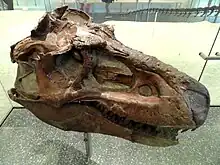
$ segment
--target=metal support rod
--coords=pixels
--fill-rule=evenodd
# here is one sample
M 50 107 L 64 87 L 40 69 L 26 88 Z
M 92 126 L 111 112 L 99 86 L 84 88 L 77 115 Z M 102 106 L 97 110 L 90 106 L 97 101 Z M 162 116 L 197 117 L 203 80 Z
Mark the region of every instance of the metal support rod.
M 209 56 L 209 57 L 204 54 L 205 53 L 200 52 L 199 55 L 205 60 L 220 60 L 220 56 Z
M 213 48 L 215 44 L 217 38 L 220 30 L 220 25 L 216 35 L 210 50 L 208 56 L 208 58 L 211 54 Z M 208 61 L 208 60 L 207 58 L 203 67 L 199 77 L 198 80 L 199 81 L 200 81 L 206 66 Z
M 92 150 L 91 139 L 91 134 L 89 133 L 84 133 L 84 140 L 85 144 L 86 154 L 87 162 L 89 162 L 91 158 L 92 154 Z

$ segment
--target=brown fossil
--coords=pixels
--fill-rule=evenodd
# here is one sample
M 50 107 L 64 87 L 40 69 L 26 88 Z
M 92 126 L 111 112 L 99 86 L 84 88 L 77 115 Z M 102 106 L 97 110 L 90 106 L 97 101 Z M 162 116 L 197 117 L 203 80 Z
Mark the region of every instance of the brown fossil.
M 20 41 L 11 47 L 11 61 L 18 64 L 17 75 L 15 83 L 15 87 L 8 91 L 10 98 L 24 106 L 40 119 L 45 122 L 66 131 L 73 131 L 99 133 L 119 137 L 135 142 L 153 146 L 168 146 L 178 144 L 178 132 L 190 129 L 194 130 L 200 126 L 205 122 L 208 112 L 210 104 L 210 98 L 208 90 L 200 83 L 186 74 L 179 71 L 173 67 L 160 61 L 156 58 L 130 48 L 124 45 L 115 38 L 113 27 L 103 24 L 95 24 L 87 14 L 77 10 L 65 7 L 61 7 L 49 13 L 46 13 L 39 22 L 37 27 L 31 31 L 31 35 Z

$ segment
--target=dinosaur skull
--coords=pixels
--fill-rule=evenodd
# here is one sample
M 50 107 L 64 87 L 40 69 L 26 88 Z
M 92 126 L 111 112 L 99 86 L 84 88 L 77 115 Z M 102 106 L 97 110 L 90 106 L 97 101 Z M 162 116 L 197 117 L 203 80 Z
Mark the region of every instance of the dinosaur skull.
M 132 49 L 124 45 L 115 38 L 113 27 L 103 24 L 98 24 L 92 23 L 91 18 L 84 12 L 65 7 L 61 7 L 49 13 L 46 13 L 39 22 L 37 27 L 31 31 L 31 35 L 20 41 L 11 47 L 11 61 L 18 64 L 17 75 L 15 83 L 15 87 L 8 92 L 11 99 L 25 107 L 41 120 L 62 130 L 73 131 L 99 133 L 119 137 L 135 142 L 153 146 L 168 146 L 178 144 L 177 136 L 180 131 L 184 131 L 190 129 L 194 130 L 200 126 L 205 122 L 208 112 L 210 104 L 210 98 L 207 89 L 199 82 L 185 74 L 153 57 Z

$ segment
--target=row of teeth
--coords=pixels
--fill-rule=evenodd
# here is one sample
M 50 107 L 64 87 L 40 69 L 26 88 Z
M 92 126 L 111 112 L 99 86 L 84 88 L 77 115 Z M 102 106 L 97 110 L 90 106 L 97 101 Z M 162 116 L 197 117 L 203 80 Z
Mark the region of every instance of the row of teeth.
M 157 131 L 154 129 L 156 129 L 155 127 L 140 123 L 130 120 L 125 117 L 121 117 L 116 114 L 115 114 L 111 111 L 109 111 L 107 107 L 106 107 L 102 104 L 98 102 L 94 101 L 90 102 L 79 101 L 75 101 L 74 103 L 78 103 L 82 105 L 85 105 L 94 107 L 100 111 L 104 117 L 113 122 L 124 127 L 126 127 L 132 129 L 138 130 L 140 129 L 144 130 L 148 132 Z
M 173 140 L 177 140 L 175 135 L 179 134 L 175 130 L 175 134 L 173 134 L 168 130 L 167 131 L 163 128 L 161 128 L 153 126 L 146 124 L 136 122 L 125 117 L 121 117 L 111 111 L 109 111 L 107 107 L 100 103 L 95 101 L 89 102 L 85 101 L 77 101 L 74 103 L 78 103 L 82 105 L 85 105 L 94 107 L 100 111 L 103 117 L 107 118 L 110 121 L 123 127 L 125 127 L 134 131 L 147 134 L 147 135 L 158 136 L 169 138 Z

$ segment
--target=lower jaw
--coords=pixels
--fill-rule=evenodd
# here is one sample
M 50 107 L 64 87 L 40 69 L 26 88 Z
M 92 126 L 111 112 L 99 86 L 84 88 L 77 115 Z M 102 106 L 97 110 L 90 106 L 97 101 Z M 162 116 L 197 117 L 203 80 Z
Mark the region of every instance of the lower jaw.
M 179 144 L 178 140 L 175 140 L 175 141 L 159 137 L 147 136 L 135 135 L 135 134 L 133 135 L 132 133 L 132 137 L 134 142 L 150 146 L 155 147 L 166 147 L 173 146 Z
M 128 129 L 114 123 L 108 122 L 110 121 L 104 122 L 104 119 L 102 123 L 104 127 L 100 126 L 100 123 L 95 123 L 97 124 L 94 129 L 94 127 L 87 126 L 84 122 L 80 125 L 76 125 L 71 121 L 66 120 L 65 122 L 61 122 L 49 121 L 47 123 L 56 127 L 63 130 L 68 131 L 84 132 L 96 134 L 101 134 L 106 136 L 110 136 L 121 139 L 127 140 L 133 143 L 136 143 L 153 147 L 168 147 L 173 146 L 179 144 L 179 142 L 176 138 L 176 140 L 172 140 L 164 137 L 156 136 L 152 136 L 143 132 L 139 132 Z
M 54 120 L 46 119 L 48 118 L 40 115 L 43 115 L 39 111 L 40 108 L 37 105 L 35 106 L 34 100 L 28 103 L 28 100 L 26 104 L 24 101 L 18 101 L 23 99 L 21 97 L 21 99 L 14 96 L 9 97 L 15 101 L 21 104 L 34 114 L 36 116 L 43 121 L 55 127 L 68 131 L 88 132 L 95 133 L 99 133 L 107 135 L 109 135 L 122 138 L 128 140 L 132 142 L 138 143 L 151 146 L 164 147 L 170 146 L 178 144 L 178 140 L 173 136 L 172 137 L 174 138 L 169 138 L 163 137 L 162 133 L 159 137 L 156 133 L 156 127 L 144 124 L 143 127 L 145 128 L 140 128 L 134 127 L 135 123 L 133 121 L 127 124 L 121 123 L 119 117 L 115 117 L 113 119 L 108 116 L 105 116 L 108 114 L 104 112 L 104 110 L 100 110 L 100 116 L 95 116 L 98 114 L 91 114 L 89 115 L 93 115 L 91 120 L 89 121 L 91 122 L 95 121 L 97 119 L 98 122 L 93 122 L 94 127 L 89 127 L 87 122 L 87 125 L 82 123 L 80 123 L 81 126 L 74 124 L 72 126 L 72 123 L 78 123 L 73 121 L 75 117 L 67 119 L 69 118 L 68 117 L 63 121 Z M 106 127 L 102 127 L 99 131 L 95 129 L 100 126 L 102 119 L 103 121 L 105 120 Z M 49 113 L 55 113 L 55 109 L 51 107 L 47 105 L 49 107 L 44 109 L 54 109 Z M 80 115 L 76 117 L 78 121 L 82 121 L 84 120 L 80 119 Z M 61 112 L 65 113 L 65 109 L 64 108 Z M 74 106 L 74 102 L 72 106 L 70 105 L 74 110 Z M 120 121 L 118 121 L 114 119 L 118 118 L 119 120 Z M 95 108 L 97 112 L 97 109 L 94 105 L 94 110 Z M 112 130 L 114 129 L 119 129 L 116 131 Z M 81 116 L 86 115 L 84 111 L 83 115 Z M 87 103 L 86 101 L 85 104 Z M 81 105 L 84 106 L 86 105 Z

